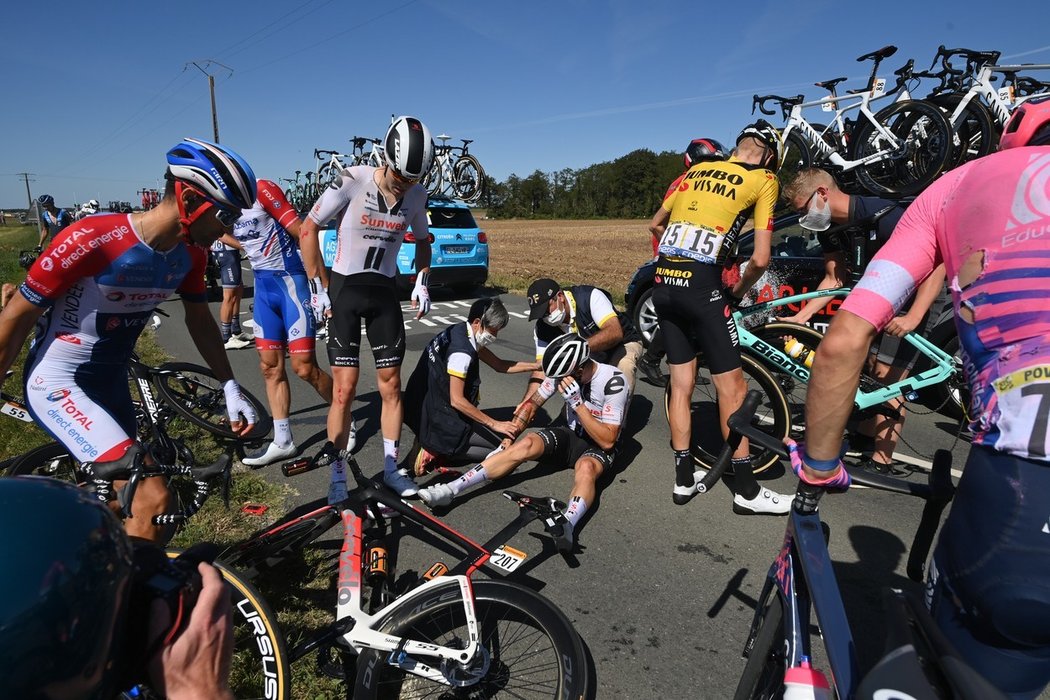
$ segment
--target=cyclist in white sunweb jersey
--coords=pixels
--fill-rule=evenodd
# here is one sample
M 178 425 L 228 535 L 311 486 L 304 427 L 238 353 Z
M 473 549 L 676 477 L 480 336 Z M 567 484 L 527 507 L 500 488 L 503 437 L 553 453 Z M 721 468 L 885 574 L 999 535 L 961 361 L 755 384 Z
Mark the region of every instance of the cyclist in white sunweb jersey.
M 383 142 L 386 163 L 383 167 L 357 166 L 344 169 L 341 176 L 318 199 L 300 228 L 304 264 L 313 284 L 312 307 L 319 316 L 331 309 L 327 344 L 334 385 L 327 427 L 329 440 L 340 450 L 347 446 L 352 404 L 359 378 L 361 328 L 363 320 L 375 360 L 378 386 L 382 402 L 381 419 L 385 483 L 402 496 L 414 496 L 418 490 L 408 472 L 398 469 L 398 451 L 403 417 L 400 370 L 405 354 L 405 332 L 395 283 L 397 254 L 409 226 L 417 239 L 415 265 L 417 273 L 411 297 L 419 319 L 429 311 L 430 301 L 427 285 L 431 259 L 426 190 L 418 183 L 432 165 L 435 148 L 428 128 L 417 118 L 404 116 L 393 120 Z M 318 234 L 321 227 L 340 213 L 335 258 L 328 290 L 321 281 L 322 265 Z M 338 502 L 346 496 L 345 464 L 338 459 L 332 463 L 331 501 Z

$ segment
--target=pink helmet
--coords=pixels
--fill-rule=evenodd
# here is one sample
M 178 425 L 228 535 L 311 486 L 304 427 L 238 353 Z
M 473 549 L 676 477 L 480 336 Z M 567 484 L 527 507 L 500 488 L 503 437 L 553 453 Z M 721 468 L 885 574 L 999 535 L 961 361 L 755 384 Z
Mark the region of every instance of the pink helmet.
M 1042 145 L 1050 144 L 1050 96 L 1033 99 L 1023 103 L 1014 110 L 1003 132 L 999 146 L 1000 150 L 1016 147 Z

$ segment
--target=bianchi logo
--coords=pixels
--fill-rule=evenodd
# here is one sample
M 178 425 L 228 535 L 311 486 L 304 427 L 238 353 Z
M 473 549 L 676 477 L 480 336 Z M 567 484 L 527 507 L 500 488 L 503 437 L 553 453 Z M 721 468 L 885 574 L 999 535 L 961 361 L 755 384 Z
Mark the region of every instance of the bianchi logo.
M 1030 225 L 1043 219 L 1050 217 L 1050 153 L 1040 155 L 1032 155 L 1028 164 L 1020 176 L 1011 207 L 1011 218 L 1007 225 L 1007 230 Z

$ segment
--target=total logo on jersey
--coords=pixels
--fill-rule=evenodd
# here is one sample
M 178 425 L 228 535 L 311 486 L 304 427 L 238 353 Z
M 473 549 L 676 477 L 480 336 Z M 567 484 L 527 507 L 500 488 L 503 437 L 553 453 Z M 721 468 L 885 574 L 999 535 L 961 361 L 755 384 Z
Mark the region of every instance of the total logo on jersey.
M 50 393 L 46 398 L 49 402 L 56 402 L 66 398 L 70 395 L 71 391 L 68 389 L 59 389 Z

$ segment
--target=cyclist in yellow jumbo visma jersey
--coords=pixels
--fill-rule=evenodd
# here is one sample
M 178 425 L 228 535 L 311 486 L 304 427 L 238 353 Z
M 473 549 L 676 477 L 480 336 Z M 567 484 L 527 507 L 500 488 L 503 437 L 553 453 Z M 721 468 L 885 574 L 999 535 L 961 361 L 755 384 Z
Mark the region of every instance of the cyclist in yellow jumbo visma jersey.
M 660 238 L 653 301 L 666 347 L 671 387 L 669 417 L 676 472 L 673 500 L 678 506 L 690 501 L 705 470 L 695 472 L 689 449 L 691 442 L 690 402 L 696 374 L 696 354 L 702 351 L 716 389 L 723 436 L 728 435 L 727 417 L 742 404 L 746 391 L 740 358 L 736 327 L 727 302 L 738 303 L 769 263 L 773 212 L 780 188 L 774 172 L 782 155 L 782 141 L 778 131 L 763 120 L 745 128 L 738 137 L 733 156 L 727 161 L 697 164 L 688 171 L 676 190 L 666 198 L 650 223 L 650 232 Z M 737 493 L 734 497 L 734 512 L 782 514 L 790 509 L 790 498 L 759 487 L 751 468 L 747 440 L 743 440 L 733 457 Z M 755 246 L 751 259 L 733 289 L 723 289 L 721 276 L 722 264 L 733 248 L 745 221 L 752 216 L 755 222 Z

